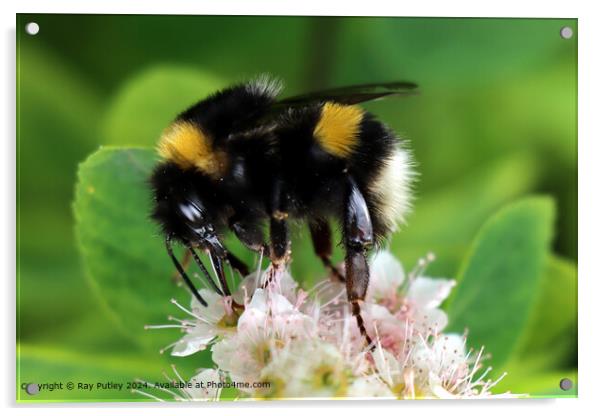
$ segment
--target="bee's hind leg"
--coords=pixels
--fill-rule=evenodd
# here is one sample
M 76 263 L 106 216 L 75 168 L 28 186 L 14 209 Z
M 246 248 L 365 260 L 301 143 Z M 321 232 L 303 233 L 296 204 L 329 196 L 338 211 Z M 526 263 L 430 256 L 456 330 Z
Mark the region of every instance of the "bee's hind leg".
M 366 330 L 360 306 L 365 298 L 369 282 L 370 273 L 367 261 L 366 254 L 373 244 L 373 231 L 371 219 L 365 199 L 353 178 L 348 177 L 347 186 L 347 194 L 344 212 L 344 243 L 346 252 L 345 263 L 346 285 L 348 300 L 351 305 L 352 313 L 356 319 L 359 330 L 369 346 L 373 349 L 372 340 Z
M 332 252 L 332 242 L 331 229 L 328 221 L 322 218 L 312 218 L 309 222 L 309 227 L 315 254 L 320 258 L 325 268 L 329 270 L 329 272 L 341 282 L 345 282 L 345 279 L 342 273 L 333 265 L 331 260 Z
M 282 180 L 277 178 L 274 183 L 272 194 L 272 199 L 270 205 L 270 250 L 269 254 L 273 265 L 278 266 L 285 264 L 290 257 L 290 239 L 288 223 L 289 211 L 289 199 Z

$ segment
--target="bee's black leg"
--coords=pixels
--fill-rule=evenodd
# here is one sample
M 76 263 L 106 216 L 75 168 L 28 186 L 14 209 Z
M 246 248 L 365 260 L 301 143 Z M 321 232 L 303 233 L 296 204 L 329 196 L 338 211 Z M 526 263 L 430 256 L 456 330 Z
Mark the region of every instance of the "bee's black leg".
M 330 272 L 334 276 L 338 278 L 341 282 L 345 282 L 345 278 L 337 268 L 331 263 L 332 249 L 332 244 L 331 229 L 327 221 L 322 218 L 314 218 L 309 221 L 309 227 L 315 253 L 321 260 L 324 265 Z
M 275 181 L 274 185 L 270 210 L 270 259 L 274 265 L 279 265 L 286 262 L 290 254 L 290 243 L 289 230 L 287 221 L 288 217 L 288 196 L 284 188 L 283 181 L 279 179 Z
M 212 278 L 196 252 L 189 242 L 187 246 L 189 250 L 187 253 L 191 254 L 199 268 L 200 268 L 207 280 L 215 291 L 219 294 L 223 296 L 224 292 L 218 287 Z M 233 254 L 227 251 L 226 255 L 226 259 L 232 266 L 236 270 L 243 276 L 245 276 L 249 274 L 248 268 L 244 262 L 239 259 Z M 222 263 L 216 260 L 217 256 L 211 258 L 214 266 L 220 280 L 220 284 L 225 287 L 225 291 L 228 291 L 225 282 L 225 276 L 223 280 L 220 276 L 220 271 L 223 272 Z
M 210 249 L 209 251 L 209 255 L 216 274 L 218 277 L 220 284 L 222 288 L 222 291 L 225 296 L 230 296 L 231 294 L 230 290 L 227 283 L 224 269 L 223 264 L 222 258 L 214 251 Z
M 346 252 L 345 262 L 346 284 L 348 299 L 351 304 L 352 313 L 356 318 L 360 332 L 366 340 L 368 345 L 372 345 L 372 341 L 367 333 L 361 313 L 360 304 L 365 298 L 369 282 L 369 269 L 365 253 L 373 246 L 373 230 L 369 212 L 364 198 L 353 178 L 349 177 L 347 195 L 344 216 L 344 241 Z
M 273 264 L 277 265 L 285 263 L 290 253 L 290 244 L 288 224 L 285 218 L 276 218 L 272 217 L 270 221 L 270 238 L 271 242 L 270 251 L 270 258 Z
M 207 303 L 201 296 L 179 262 L 173 252 L 171 236 L 166 236 L 166 241 L 165 239 L 166 247 L 167 251 L 169 255 L 177 270 L 192 293 L 195 298 L 204 306 L 207 306 Z
M 218 287 L 208 271 L 204 265 L 196 252 L 190 243 L 187 243 L 188 253 L 191 254 L 195 261 L 195 262 L 213 289 L 219 294 L 223 296 L 223 293 Z
M 241 242 L 249 249 L 256 252 L 260 252 L 264 250 L 266 246 L 265 244 L 264 237 L 261 227 L 253 223 L 241 220 L 234 219 L 230 221 L 230 228 Z
M 190 261 L 192 257 L 190 251 L 185 251 L 184 255 L 180 263 L 181 263 L 183 270 L 187 270 L 190 263 Z M 178 284 L 179 285 L 181 280 L 181 276 L 179 272 L 176 269 L 172 275 L 172 280 L 173 282 Z
M 266 249 L 263 232 L 260 226 L 254 223 L 234 218 L 230 222 L 230 228 L 244 246 L 253 251 L 261 253 Z M 228 260 L 234 269 L 236 269 L 243 277 L 249 274 L 249 267 L 239 259 L 229 252 L 228 253 Z

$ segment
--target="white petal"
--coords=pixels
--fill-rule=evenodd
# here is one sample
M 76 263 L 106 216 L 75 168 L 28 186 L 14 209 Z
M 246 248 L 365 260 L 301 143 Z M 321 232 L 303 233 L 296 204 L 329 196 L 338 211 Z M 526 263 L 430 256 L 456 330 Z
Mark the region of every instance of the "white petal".
M 428 378 L 430 373 L 436 371 L 437 364 L 435 355 L 432 349 L 423 339 L 415 339 L 415 344 L 411 352 L 410 365 L 414 369 L 415 385 L 423 385 L 428 383 Z
M 244 277 L 239 285 L 238 289 L 234 292 L 232 297 L 237 303 L 241 304 L 245 304 L 246 300 L 245 297 L 251 297 L 255 291 L 257 287 L 258 279 L 258 272 L 254 272 Z
M 205 349 L 210 342 L 215 338 L 216 334 L 209 326 L 204 326 L 204 330 L 198 330 L 195 327 L 195 332 L 185 335 L 173 348 L 171 354 L 173 356 L 188 356 L 197 352 Z
M 350 397 L 366 398 L 373 397 L 394 397 L 391 391 L 386 384 L 381 381 L 377 376 L 363 376 L 355 380 L 349 388 L 348 395 Z
M 195 387 L 183 389 L 191 396 L 193 400 L 210 400 L 218 398 L 219 389 L 206 387 L 209 382 L 219 383 L 221 381 L 221 377 L 219 371 L 212 369 L 206 369 L 190 379 L 190 383 Z
M 202 289 L 198 291 L 203 299 L 205 299 L 208 305 L 206 307 L 200 304 L 194 296 L 192 297 L 191 306 L 193 313 L 212 323 L 217 323 L 225 316 L 225 310 L 222 296 L 213 291 L 206 289 Z
M 279 315 L 272 318 L 271 327 L 272 332 L 279 334 L 279 338 L 287 339 L 288 338 L 306 338 L 315 336 L 316 330 L 316 326 L 314 320 L 308 316 L 301 313 L 296 312 L 292 313 Z
M 263 289 L 256 289 L 252 296 L 248 305 L 246 309 L 255 309 L 262 312 L 267 313 L 269 308 L 268 307 L 268 297 L 267 292 Z
M 283 348 L 277 351 L 272 360 L 261 372 L 261 378 L 267 380 L 286 380 L 280 392 L 282 398 L 321 397 L 331 397 L 337 388 L 347 384 L 348 378 L 344 359 L 339 350 L 334 345 L 313 339 L 308 340 L 296 339 Z M 332 379 L 325 383 L 320 378 L 316 377 L 326 366 L 331 370 Z
M 376 369 L 380 377 L 391 387 L 396 385 L 401 379 L 400 366 L 394 355 L 385 349 L 378 347 L 373 354 L 374 361 Z
M 265 340 L 257 337 L 251 338 L 245 334 L 239 333 L 232 337 L 223 339 L 212 346 L 212 359 L 219 369 L 227 373 L 230 379 L 234 382 L 253 382 L 259 380 L 260 373 L 265 364 L 258 356 L 257 352 L 257 348 L 266 348 L 262 344 L 266 344 Z M 248 389 L 241 388 L 239 389 L 248 392 Z
M 429 380 L 428 384 L 431 391 L 434 397 L 441 399 L 455 399 L 458 397 L 448 391 L 443 387 L 440 379 L 432 372 L 429 376 Z
M 433 343 L 433 349 L 438 352 L 441 353 L 445 351 L 457 351 L 457 354 L 464 356 L 465 354 L 465 339 L 462 335 L 458 334 L 450 333 L 452 334 L 444 334 L 437 338 Z
M 413 319 L 414 323 L 414 330 L 424 335 L 432 335 L 441 333 L 448 324 L 448 318 L 445 312 L 439 309 L 420 309 L 415 312 Z
M 458 334 L 442 334 L 433 342 L 432 349 L 438 357 L 438 360 L 440 364 L 440 373 L 442 377 L 447 377 L 452 375 L 455 377 L 462 377 L 464 371 L 467 367 L 466 359 L 465 358 L 466 354 L 465 341 L 464 337 Z
M 391 313 L 386 307 L 376 304 L 366 303 L 363 309 L 367 319 L 375 321 L 382 322 L 388 321 L 398 323 L 398 321 Z
M 290 313 L 294 311 L 294 308 L 290 301 L 284 296 L 276 293 L 270 293 L 270 309 L 273 315 L 278 316 L 276 315 Z
M 455 280 L 440 279 L 436 279 L 425 277 L 417 277 L 411 284 L 408 291 L 407 296 L 415 305 L 426 308 L 436 308 L 448 297 L 452 289 L 455 285 Z
M 243 313 L 238 320 L 238 331 L 242 331 L 259 327 L 262 328 L 265 326 L 269 316 L 280 318 L 286 317 L 295 312 L 293 306 L 286 297 L 263 289 L 256 289 L 251 300 Z
M 296 281 L 292 277 L 288 270 L 285 270 L 280 276 L 277 286 L 279 293 L 289 300 L 293 303 L 296 297 L 296 292 L 298 285 Z
M 257 308 L 253 308 L 247 307 L 238 320 L 237 327 L 237 331 L 240 333 L 246 331 L 255 331 L 259 328 L 263 328 L 266 324 L 267 320 L 267 315 L 266 311 Z
M 338 305 L 347 300 L 346 289 L 345 283 L 332 279 L 328 279 L 325 283 L 321 283 L 319 289 L 316 293 L 316 297 L 320 304 Z M 335 300 L 335 298 L 341 300 L 339 301 Z
M 221 369 L 225 371 L 230 371 L 231 367 L 237 363 L 236 357 L 235 356 L 239 347 L 238 336 L 233 337 L 224 339 L 214 344 L 211 349 L 212 353 L 212 359 L 215 364 Z
M 247 308 L 250 309 L 255 309 L 266 313 L 270 311 L 274 314 L 286 313 L 294 310 L 293 306 L 289 300 L 282 295 L 262 289 L 256 289 Z
M 393 292 L 403 283 L 405 276 L 403 268 L 400 262 L 388 251 L 383 250 L 376 253 L 372 258 L 370 268 L 370 282 L 368 290 L 372 297 L 379 299 L 388 295 Z

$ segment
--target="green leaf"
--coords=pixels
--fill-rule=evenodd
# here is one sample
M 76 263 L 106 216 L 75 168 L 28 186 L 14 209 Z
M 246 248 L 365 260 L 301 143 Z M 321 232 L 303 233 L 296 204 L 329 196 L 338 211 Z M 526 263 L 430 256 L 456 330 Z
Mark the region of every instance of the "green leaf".
M 88 402 L 92 401 L 105 402 L 127 401 L 138 402 L 156 402 L 156 400 L 133 392 L 127 386 L 128 382 L 143 380 L 150 383 L 167 382 L 165 375 L 177 379 L 169 359 L 163 356 L 153 356 L 137 354 L 130 351 L 82 351 L 62 345 L 35 344 L 16 344 L 20 360 L 17 367 L 17 402 L 24 403 L 65 402 Z M 197 357 L 193 365 L 185 359 L 179 358 L 175 364 L 175 369 L 185 380 L 189 380 L 202 366 Z M 62 387 L 51 390 L 42 390 L 36 395 L 28 395 L 23 387 L 30 383 L 42 384 L 63 383 Z M 149 387 L 139 389 L 168 401 L 174 401 L 173 397 L 167 393 Z M 238 390 L 231 388 L 222 389 L 221 400 L 235 400 L 239 395 Z M 122 388 L 103 388 L 97 383 L 123 383 Z M 76 385 L 81 382 L 95 385 L 91 391 L 83 389 Z M 68 382 L 76 383 L 71 391 L 67 387 Z
M 577 313 L 577 270 L 574 262 L 551 255 L 547 263 L 539 298 L 535 309 L 535 313 L 529 327 L 530 336 L 525 345 L 528 350 L 534 350 L 547 347 L 549 342 L 559 337 L 568 331 L 576 331 Z
M 391 250 L 411 269 L 418 259 L 430 251 L 436 254 L 437 260 L 429 269 L 430 273 L 449 275 L 451 270 L 457 270 L 462 258 L 479 228 L 489 216 L 502 206 L 528 191 L 538 179 L 536 161 L 530 153 L 522 152 L 489 163 L 472 171 L 459 180 L 449 180 L 438 190 L 425 194 L 418 195 L 415 208 L 408 218 L 408 224 L 392 237 Z
M 72 196 L 72 187 L 75 180 L 77 163 L 97 146 L 98 126 L 97 116 L 101 109 L 102 97 L 94 87 L 88 84 L 77 69 L 65 64 L 50 48 L 41 48 L 37 42 L 33 43 L 31 36 L 26 35 L 25 43 L 19 45 L 17 61 L 18 65 L 17 127 L 18 131 L 17 150 L 18 211 L 22 219 L 18 223 L 22 246 L 32 258 L 44 257 L 40 264 L 46 264 L 59 256 L 72 259 L 72 251 L 64 249 L 73 245 L 72 233 L 64 231 L 71 220 L 68 209 Z M 42 284 L 44 280 L 31 276 Z
M 554 256 L 550 256 L 547 261 L 542 279 L 533 313 L 526 329 L 526 335 L 520 349 L 513 358 L 517 366 L 523 367 L 527 361 L 531 369 L 548 370 L 574 364 L 568 360 L 575 355 L 577 343 L 577 272 L 576 265 L 571 261 Z
M 17 62 L 17 252 L 17 339 L 43 339 L 56 329 L 67 326 L 81 317 L 82 309 L 89 314 L 91 297 L 81 276 L 73 234 L 73 223 L 70 208 L 78 163 L 97 146 L 98 118 L 104 98 L 100 90 L 84 76 L 84 72 L 70 61 L 61 60 L 61 54 L 37 37 L 30 36 L 18 29 Z
M 135 77 L 124 85 L 111 104 L 103 124 L 104 142 L 108 144 L 123 145 L 139 145 L 154 146 L 159 138 L 161 133 L 177 115 L 196 102 L 220 88 L 224 87 L 224 83 L 215 76 L 184 67 L 161 66 L 147 70 Z
M 114 353 L 110 351 L 96 352 L 81 351 L 63 346 L 17 344 L 20 360 L 17 370 L 17 402 L 88 401 L 154 401 L 144 396 L 132 393 L 126 383 L 141 379 L 151 382 L 164 381 L 163 372 L 173 374 L 169 364 L 164 357 L 158 356 L 153 359 L 130 352 L 119 351 Z M 35 383 L 39 384 L 62 382 L 63 387 L 52 390 L 41 390 L 37 395 L 28 395 L 22 388 L 23 384 Z M 110 388 L 102 388 L 97 383 L 123 383 L 122 389 Z M 189 378 L 194 374 L 194 370 L 182 370 L 178 365 L 178 370 L 184 377 Z M 83 389 L 76 385 L 81 382 L 95 385 L 91 391 Z M 75 383 L 74 389 L 69 390 L 66 385 L 69 381 Z M 158 391 L 144 390 L 162 397 L 166 397 Z
M 163 239 L 149 218 L 151 195 L 146 181 L 155 162 L 153 150 L 144 149 L 126 149 L 102 148 L 80 165 L 74 206 L 76 221 L 76 232 L 85 269 L 94 287 L 118 324 L 131 337 L 139 342 L 153 345 L 157 349 L 176 340 L 179 335 L 175 330 L 158 330 L 151 332 L 143 330 L 145 324 L 166 323 L 168 315 L 178 313 L 176 307 L 170 303 L 170 298 L 180 298 L 186 306 L 191 299 L 185 289 L 177 287 L 172 280 L 173 269 L 164 247 Z
M 503 79 L 523 73 L 535 66 L 543 66 L 547 62 L 541 58 L 561 53 L 575 53 L 577 46 L 577 38 L 567 41 L 556 35 L 560 27 L 567 25 L 574 26 L 577 22 L 573 19 L 465 19 L 460 22 L 453 18 L 426 19 L 382 17 L 378 18 L 345 19 L 340 35 L 341 41 L 337 53 L 336 76 L 346 79 L 397 79 L 401 74 L 408 79 L 416 80 L 421 85 L 447 87 L 451 85 L 484 84 L 492 80 Z
M 522 370 L 518 367 L 511 367 L 508 372 L 508 376 L 492 390 L 496 393 L 501 393 L 509 390 L 513 393 L 518 394 L 528 394 L 528 397 L 536 398 L 577 397 L 578 387 L 578 375 L 576 370 L 571 369 L 567 369 L 552 371 L 534 372 L 529 369 Z M 560 381 L 566 377 L 573 382 L 573 386 L 570 390 L 565 391 L 560 388 Z M 509 378 L 513 375 L 511 383 Z
M 482 345 L 492 354 L 491 365 L 500 371 L 504 364 L 518 347 L 529 323 L 529 317 L 537 300 L 537 292 L 544 267 L 552 233 L 555 209 L 552 200 L 546 197 L 531 197 L 522 199 L 503 208 L 486 223 L 476 237 L 471 250 L 458 277 L 459 284 L 449 304 L 450 331 L 460 331 L 469 328 L 469 344 L 480 349 Z

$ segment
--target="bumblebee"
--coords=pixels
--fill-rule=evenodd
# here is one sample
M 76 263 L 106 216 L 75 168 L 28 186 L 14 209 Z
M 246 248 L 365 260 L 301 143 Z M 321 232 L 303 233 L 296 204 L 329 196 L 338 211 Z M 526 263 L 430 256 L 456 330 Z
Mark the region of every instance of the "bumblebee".
M 357 104 L 389 96 L 414 94 L 417 85 L 407 82 L 362 85 L 328 90 L 279 100 L 281 83 L 263 75 L 255 80 L 230 87 L 213 94 L 181 113 L 163 133 L 158 144 L 158 152 L 162 160 L 154 169 L 150 180 L 153 196 L 152 216 L 164 233 L 167 252 L 185 283 L 201 304 L 208 305 L 196 289 L 172 250 L 174 241 L 183 244 L 215 291 L 225 297 L 231 294 L 223 271 L 226 262 L 243 275 L 248 273 L 247 266 L 222 244 L 222 235 L 230 230 L 250 250 L 266 253 L 274 265 L 284 265 L 290 257 L 289 223 L 294 220 L 307 222 L 316 254 L 326 267 L 346 284 L 348 299 L 361 334 L 371 343 L 360 312 L 360 304 L 365 297 L 369 281 L 368 252 L 383 243 L 405 217 L 410 207 L 413 172 L 410 154 L 394 132 Z M 340 222 L 345 256 L 344 277 L 331 262 L 332 242 L 329 219 Z M 196 249 L 207 252 L 217 277 L 216 282 L 201 261 Z M 263 230 L 267 224 L 269 229 L 267 243 Z

